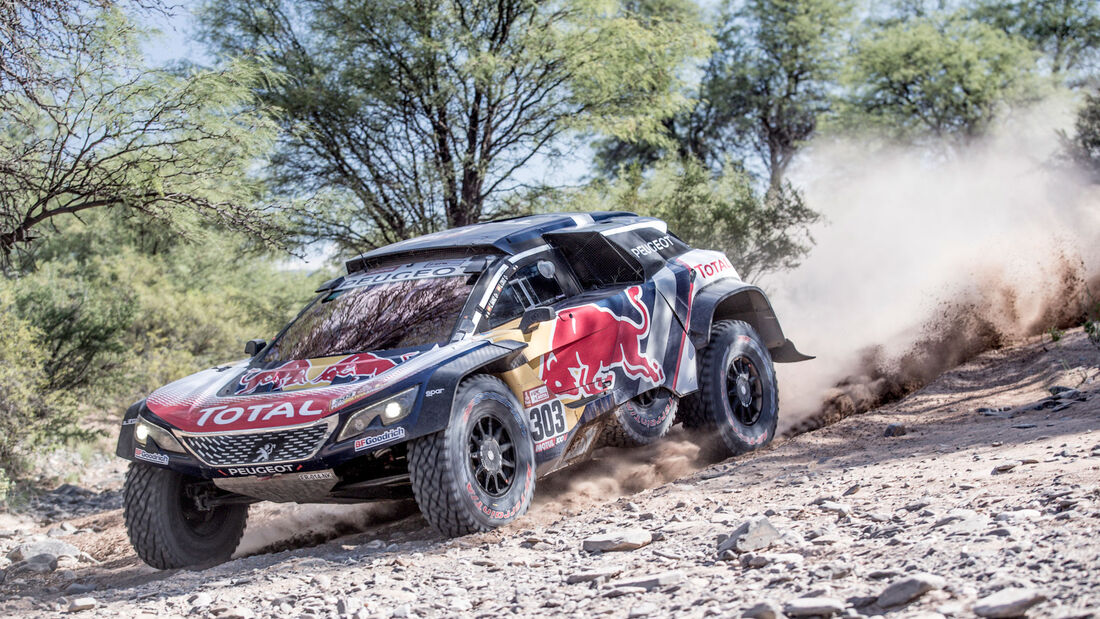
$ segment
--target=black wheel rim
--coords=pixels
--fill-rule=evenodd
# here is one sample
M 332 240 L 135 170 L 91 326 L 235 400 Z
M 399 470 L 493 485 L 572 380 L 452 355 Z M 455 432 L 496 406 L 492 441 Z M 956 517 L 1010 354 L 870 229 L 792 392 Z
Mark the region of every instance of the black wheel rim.
M 514 442 L 506 426 L 497 418 L 489 413 L 476 420 L 470 429 L 468 443 L 469 463 L 471 474 L 481 490 L 490 496 L 499 497 L 507 493 L 515 479 L 516 465 L 516 451 Z
M 200 537 L 208 537 L 216 534 L 222 526 L 219 518 L 220 510 L 216 509 L 199 509 L 194 497 L 186 491 L 187 485 L 183 483 L 179 497 L 180 512 L 185 527 L 193 534 Z
M 746 426 L 751 426 L 759 420 L 763 405 L 763 383 L 758 370 L 752 360 L 745 356 L 739 356 L 732 359 L 727 369 L 726 384 L 727 395 L 730 408 L 737 421 Z

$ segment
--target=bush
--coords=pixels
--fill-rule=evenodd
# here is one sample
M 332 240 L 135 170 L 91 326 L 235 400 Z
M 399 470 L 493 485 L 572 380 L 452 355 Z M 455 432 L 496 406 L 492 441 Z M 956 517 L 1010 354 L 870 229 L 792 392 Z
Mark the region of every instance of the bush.
M 41 345 L 42 333 L 27 321 L 19 317 L 11 290 L 0 280 L 0 498 L 5 495 L 10 481 L 26 473 L 30 464 L 30 454 L 40 450 L 52 448 L 70 438 L 85 437 L 89 434 L 75 426 L 78 416 L 75 400 L 69 393 L 48 389 L 49 379 L 47 368 L 49 356 Z

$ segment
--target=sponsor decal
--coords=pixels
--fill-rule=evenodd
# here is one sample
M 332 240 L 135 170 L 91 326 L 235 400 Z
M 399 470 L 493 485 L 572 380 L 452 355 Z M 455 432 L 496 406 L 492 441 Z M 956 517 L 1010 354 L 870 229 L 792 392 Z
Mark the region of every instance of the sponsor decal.
M 659 254 L 660 250 L 670 248 L 673 246 L 671 235 L 664 235 L 664 236 L 631 248 L 631 252 L 636 256 L 646 256 L 655 253 Z
M 288 473 L 293 471 L 295 465 L 286 464 L 282 465 L 251 466 L 241 467 L 226 467 L 223 474 L 230 475 L 272 475 L 282 473 Z M 220 468 L 218 472 L 223 472 Z
M 123 426 L 133 425 L 137 423 L 138 419 L 137 417 L 133 417 L 133 418 L 123 420 L 121 424 Z
M 463 261 L 438 261 L 430 263 L 425 263 L 373 269 L 347 277 L 339 289 L 343 290 L 358 287 L 410 280 L 427 279 L 463 275 Z
M 628 378 L 642 380 L 654 385 L 663 384 L 664 372 L 659 363 L 642 352 L 642 345 L 648 340 L 650 328 L 650 311 L 641 299 L 642 287 L 634 286 L 623 291 L 628 301 L 626 308 L 639 316 L 638 322 L 626 315 L 620 316 L 607 306 L 594 303 L 564 310 L 554 324 L 551 334 L 550 349 L 554 353 L 544 356 L 539 378 L 555 393 L 576 397 L 594 396 L 614 387 L 614 370 L 620 370 Z
M 222 405 L 199 409 L 200 416 L 195 425 L 203 428 L 208 422 L 217 425 L 228 425 L 241 421 L 254 422 L 258 420 L 265 422 L 275 418 L 282 417 L 286 419 L 289 426 L 293 422 L 302 422 L 325 413 L 325 409 L 313 407 L 314 400 L 305 400 L 296 408 L 292 402 L 262 403 L 245 406 L 232 406 Z
M 536 445 L 536 451 L 542 451 L 538 448 L 540 443 L 552 440 L 556 437 L 564 435 L 569 430 L 561 400 L 555 400 L 532 408 L 527 411 L 530 423 L 532 438 Z M 554 443 L 543 449 L 552 447 Z
M 440 388 L 426 391 L 425 397 L 433 397 L 442 394 L 444 391 L 444 389 Z
M 354 449 L 356 452 L 373 448 L 395 441 L 402 439 L 406 436 L 406 430 L 402 427 L 395 427 L 378 434 L 361 437 L 355 440 Z
M 239 377 L 235 395 L 289 391 L 308 388 L 342 384 L 370 379 L 389 370 L 418 353 L 410 353 L 402 356 L 399 361 L 379 356 L 370 352 L 349 355 L 329 364 L 319 363 L 315 366 L 310 360 L 299 360 L 291 361 L 269 369 L 252 368 Z
M 162 465 L 167 465 L 169 462 L 169 457 L 165 454 L 152 453 L 140 448 L 135 448 L 134 457 L 138 459 Z
M 528 390 L 523 393 L 524 404 L 525 408 L 529 408 L 538 404 L 540 404 L 552 398 L 549 390 L 545 385 L 541 385 L 532 389 Z
M 726 277 L 736 277 L 736 272 L 726 257 L 713 252 L 702 252 L 704 256 L 693 256 L 696 258 L 703 258 L 703 260 L 698 262 L 691 260 L 680 260 L 681 263 L 686 265 L 706 282 L 713 279 L 718 279 Z
M 329 480 L 337 479 L 332 470 L 324 470 L 315 472 L 301 473 L 298 475 L 298 479 L 304 481 Z

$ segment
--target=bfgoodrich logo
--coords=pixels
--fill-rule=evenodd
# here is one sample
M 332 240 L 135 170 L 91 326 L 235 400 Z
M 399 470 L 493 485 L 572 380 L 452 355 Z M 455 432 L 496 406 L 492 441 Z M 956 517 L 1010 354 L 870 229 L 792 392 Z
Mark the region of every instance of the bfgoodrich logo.
M 355 441 L 354 451 L 359 451 L 372 448 L 397 440 L 404 438 L 407 434 L 403 427 L 396 427 L 376 435 L 361 437 Z
M 165 465 L 169 464 L 169 458 L 167 455 L 163 454 L 150 453 L 140 448 L 135 448 L 135 458 L 158 464 Z

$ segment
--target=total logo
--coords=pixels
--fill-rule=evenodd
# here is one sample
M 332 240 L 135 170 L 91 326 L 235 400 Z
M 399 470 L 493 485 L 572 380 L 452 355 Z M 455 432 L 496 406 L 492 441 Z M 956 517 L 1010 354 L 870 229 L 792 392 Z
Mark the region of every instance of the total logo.
M 216 406 L 200 409 L 200 417 L 196 423 L 198 427 L 203 427 L 210 423 L 214 425 L 226 425 L 233 424 L 243 419 L 248 422 L 267 421 L 277 417 L 281 417 L 292 420 L 298 417 L 306 418 L 319 416 L 326 412 L 325 408 L 313 408 L 314 400 L 304 400 L 296 409 L 294 404 L 290 402 L 272 403 L 264 403 L 246 406 L 237 406 L 231 407 L 226 405 Z

